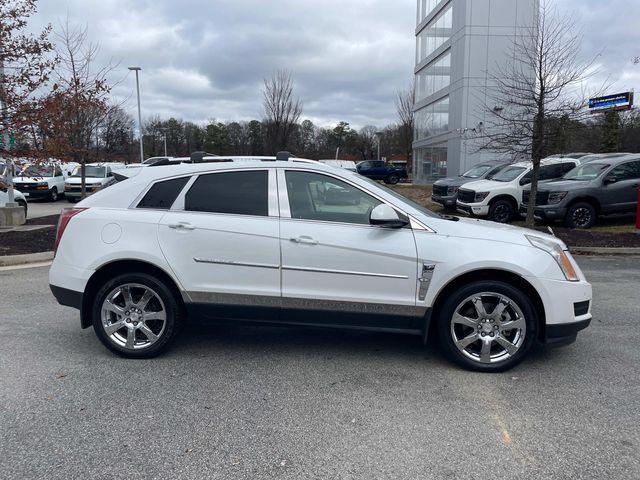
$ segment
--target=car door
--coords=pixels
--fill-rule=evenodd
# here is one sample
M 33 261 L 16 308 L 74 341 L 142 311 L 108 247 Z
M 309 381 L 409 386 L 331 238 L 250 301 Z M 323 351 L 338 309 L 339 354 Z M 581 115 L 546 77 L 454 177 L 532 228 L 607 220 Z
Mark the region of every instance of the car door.
M 275 172 L 265 168 L 210 172 L 194 176 L 170 210 L 161 219 L 158 232 L 161 249 L 191 301 L 203 307 L 201 311 L 215 317 L 244 318 L 256 316 L 276 318 L 280 302 L 280 262 L 279 229 Z
M 296 323 L 339 324 L 392 328 L 409 328 L 414 318 L 421 314 L 416 307 L 417 275 L 417 256 L 415 242 L 411 228 L 390 229 L 369 225 L 369 215 L 372 209 L 383 202 L 354 184 L 333 175 L 298 169 L 278 169 L 278 187 L 280 203 L 280 240 L 282 259 L 282 318 Z
M 638 189 L 640 185 L 640 161 L 637 160 L 624 163 L 615 167 L 604 177 L 602 187 L 603 207 L 603 211 L 608 212 L 617 212 L 634 211 L 637 204 Z

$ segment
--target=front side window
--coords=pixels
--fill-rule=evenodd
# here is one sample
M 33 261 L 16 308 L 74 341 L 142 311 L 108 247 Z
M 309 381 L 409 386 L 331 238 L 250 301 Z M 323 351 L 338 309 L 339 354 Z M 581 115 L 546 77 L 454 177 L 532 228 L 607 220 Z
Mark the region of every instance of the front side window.
M 200 175 L 185 196 L 185 210 L 189 211 L 259 216 L 268 216 L 268 171 L 263 169 L 258 171 L 245 171 L 216 173 Z
M 286 179 L 289 202 L 292 218 L 297 219 L 369 225 L 371 210 L 382 203 L 359 189 L 347 183 L 337 179 L 316 173 L 296 171 L 286 171 Z
M 616 167 L 611 171 L 610 176 L 615 177 L 619 181 L 629 180 L 636 179 L 640 178 L 640 161 L 633 162 L 629 162 Z
M 610 165 L 608 164 L 592 163 L 588 163 L 577 167 L 568 172 L 564 175 L 563 179 L 567 180 L 582 181 L 586 181 L 593 180 L 600 176 Z
M 491 165 L 476 165 L 461 175 L 461 176 L 465 178 L 469 178 L 473 179 L 482 177 L 485 173 L 491 169 Z
M 138 205 L 137 208 L 141 208 L 165 210 L 170 209 L 179 194 L 186 184 L 190 177 L 182 177 L 173 179 L 157 182 L 147 192 Z

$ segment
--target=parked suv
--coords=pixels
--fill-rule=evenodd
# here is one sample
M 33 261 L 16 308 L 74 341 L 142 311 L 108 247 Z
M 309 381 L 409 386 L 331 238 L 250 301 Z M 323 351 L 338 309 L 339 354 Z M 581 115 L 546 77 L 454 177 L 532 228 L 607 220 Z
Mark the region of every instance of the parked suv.
M 24 196 L 30 199 L 41 199 L 45 198 L 55 202 L 64 192 L 65 177 L 60 165 L 52 163 L 39 164 L 26 164 L 13 180 L 14 186 L 23 193 Z
M 475 216 L 486 217 L 496 222 L 503 223 L 509 223 L 518 213 L 518 207 L 525 186 L 530 184 L 533 165 L 530 161 L 510 165 L 493 176 L 491 180 L 482 180 L 469 183 L 458 190 L 457 209 L 462 212 Z M 542 160 L 539 173 L 539 180 L 543 181 L 559 178 L 579 164 L 579 160 L 568 158 L 554 158 Z
M 280 161 L 266 157 L 265 161 L 193 164 L 143 169 L 138 175 L 99 192 L 62 213 L 57 232 L 55 257 L 49 275 L 51 290 L 61 304 L 79 308 L 82 328 L 92 326 L 103 345 L 124 357 L 150 357 L 161 353 L 172 343 L 185 319 L 243 321 L 400 332 L 423 337 L 434 335 L 447 356 L 467 368 L 484 371 L 502 371 L 520 362 L 536 343 L 570 343 L 591 320 L 592 289 L 562 241 L 548 234 L 437 215 L 379 184 L 354 173 L 307 160 Z
M 125 168 L 124 164 L 118 163 L 111 164 L 105 163 L 95 163 L 85 165 L 85 195 L 88 196 L 109 186 L 117 182 L 112 173 L 114 169 Z M 72 202 L 76 202 L 80 200 L 81 196 L 81 185 L 82 181 L 81 174 L 81 167 L 78 167 L 75 171 L 72 176 L 65 181 L 65 196 Z
M 356 165 L 357 172 L 361 175 L 374 180 L 382 180 L 386 183 L 391 184 L 397 184 L 401 179 L 405 179 L 408 177 L 406 167 L 389 164 L 383 161 L 363 161 Z
M 435 182 L 433 188 L 432 201 L 439 204 L 448 209 L 455 209 L 457 198 L 459 188 L 468 183 L 482 179 L 491 179 L 497 173 L 509 165 L 507 163 L 496 161 L 491 161 L 478 164 L 472 167 L 460 176 L 442 179 Z
M 632 154 L 622 157 L 604 158 L 586 163 L 568 172 L 562 179 L 545 183 L 539 185 L 534 213 L 536 217 L 546 220 L 563 220 L 569 228 L 590 228 L 596 223 L 598 215 L 633 212 L 637 209 L 638 191 L 640 184 L 640 155 Z M 530 191 L 525 189 L 522 198 L 521 212 L 526 214 Z

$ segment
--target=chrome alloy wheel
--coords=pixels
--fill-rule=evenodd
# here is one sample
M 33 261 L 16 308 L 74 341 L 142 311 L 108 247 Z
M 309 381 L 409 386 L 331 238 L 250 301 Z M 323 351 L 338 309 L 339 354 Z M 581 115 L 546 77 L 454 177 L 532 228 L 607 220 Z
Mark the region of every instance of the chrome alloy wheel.
M 132 350 L 137 350 L 146 348 L 158 341 L 165 331 L 166 319 L 166 308 L 160 297 L 153 289 L 141 284 L 126 283 L 115 288 L 105 297 L 101 307 L 101 316 L 102 326 L 109 339 L 116 345 Z
M 505 295 L 493 292 L 484 292 L 469 296 L 457 306 L 450 324 L 451 335 L 455 345 L 462 354 L 474 361 L 485 364 L 496 363 L 507 359 L 515 355 L 524 343 L 526 332 L 526 322 L 523 312 L 517 304 Z

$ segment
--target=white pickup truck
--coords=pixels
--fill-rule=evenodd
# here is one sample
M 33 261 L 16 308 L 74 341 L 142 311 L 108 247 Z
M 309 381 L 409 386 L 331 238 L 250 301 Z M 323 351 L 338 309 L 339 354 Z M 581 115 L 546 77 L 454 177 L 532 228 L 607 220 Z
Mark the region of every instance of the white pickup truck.
M 85 165 L 85 196 L 88 196 L 109 186 L 117 182 L 112 174 L 113 170 L 121 169 L 126 166 L 121 163 L 94 163 Z M 66 198 L 71 202 L 78 202 L 81 198 L 81 167 L 77 167 L 74 173 L 65 181 L 64 188 Z
M 456 206 L 458 211 L 478 217 L 486 217 L 490 220 L 501 223 L 509 223 L 518 213 L 524 188 L 530 184 L 533 165 L 531 162 L 522 162 L 512 164 L 493 176 L 491 180 L 481 180 L 467 183 L 459 189 Z M 580 164 L 579 160 L 568 158 L 549 158 L 541 161 L 539 177 L 540 181 L 550 180 L 559 178 Z
M 51 201 L 57 201 L 64 191 L 65 175 L 59 164 L 46 163 L 44 164 L 28 164 L 13 178 L 14 187 L 22 192 L 24 196 L 30 199 L 40 199 L 45 198 Z

